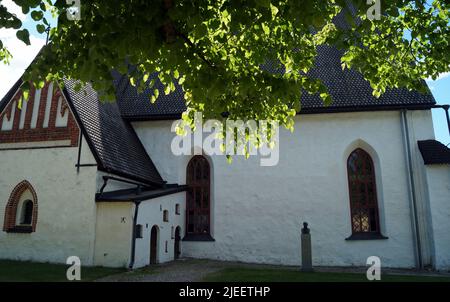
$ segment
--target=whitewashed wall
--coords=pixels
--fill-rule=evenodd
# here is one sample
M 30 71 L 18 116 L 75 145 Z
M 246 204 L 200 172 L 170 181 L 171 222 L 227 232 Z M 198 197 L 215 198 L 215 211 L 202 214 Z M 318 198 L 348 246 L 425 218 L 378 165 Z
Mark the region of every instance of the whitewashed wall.
M 429 165 L 427 168 L 427 179 L 429 186 L 429 190 L 431 205 L 432 220 L 434 245 L 434 259 L 436 268 L 442 270 L 450 270 L 450 190 L 450 165 Z
M 136 238 L 135 247 L 135 260 L 133 268 L 137 268 L 149 265 L 150 259 L 150 234 L 153 226 L 158 226 L 157 257 L 157 262 L 162 263 L 174 260 L 174 246 L 175 242 L 172 231 L 179 226 L 184 234 L 185 204 L 184 198 L 185 194 L 181 192 L 141 202 L 139 206 L 137 224 L 142 225 L 142 238 Z M 131 250 L 133 225 L 133 221 L 135 210 L 135 204 L 132 202 L 97 202 L 97 218 L 95 254 L 95 265 L 114 267 L 128 267 L 131 260 Z M 168 209 L 169 215 L 169 222 L 163 222 L 163 211 Z M 175 204 L 180 204 L 180 215 L 175 214 Z M 167 241 L 167 251 L 165 249 Z
M 28 180 L 36 191 L 38 200 L 38 217 L 36 231 L 29 234 L 7 233 L 0 230 L 0 259 L 26 260 L 65 263 L 68 256 L 79 256 L 83 265 L 92 265 L 95 235 L 95 188 L 96 167 L 82 167 L 78 174 L 76 167 L 78 151 L 78 147 L 66 147 L 64 148 L 44 149 L 0 150 L 1 163 L 0 168 L 0 225 L 3 226 L 5 206 L 14 187 L 23 180 Z M 83 144 L 82 163 L 96 163 L 84 140 Z
M 176 227 L 181 227 L 181 237 L 184 233 L 185 223 L 185 193 L 182 192 L 174 194 L 168 195 L 142 202 L 139 207 L 139 211 L 137 223 L 143 225 L 142 238 L 136 238 L 135 267 L 141 267 L 149 264 L 150 256 L 150 235 L 151 229 L 155 224 L 158 228 L 157 262 L 161 263 L 174 260 L 174 246 L 175 242 L 174 233 L 172 233 L 172 227 L 174 232 Z M 168 209 L 169 215 L 169 222 L 163 222 L 163 211 Z M 175 214 L 175 205 L 180 203 L 180 215 Z M 165 247 L 167 241 L 167 253 Z M 183 245 L 181 241 L 180 245 L 181 249 Z
M 293 265 L 300 265 L 300 230 L 302 221 L 307 221 L 311 228 L 314 265 L 365 265 L 367 257 L 375 255 L 380 257 L 384 267 L 411 267 L 415 266 L 413 239 L 407 184 L 406 165 L 399 112 L 387 111 L 383 112 L 371 112 L 301 115 L 296 117 L 296 129 L 293 134 L 283 129 L 280 134 L 280 157 L 278 165 L 271 167 L 260 167 L 258 158 L 236 158 L 232 164 L 228 164 L 223 156 L 213 156 L 211 160 L 213 172 L 212 185 L 212 232 L 215 242 L 183 242 L 183 254 L 191 257 Z M 346 161 L 349 154 L 355 147 L 361 147 L 371 154 L 375 162 L 382 234 L 390 238 L 386 240 L 346 241 L 351 232 L 348 186 L 347 182 Z M 190 156 L 173 156 L 170 147 L 171 141 L 175 134 L 170 132 L 172 121 L 133 122 L 135 129 L 164 179 L 170 182 L 185 183 L 186 177 L 185 170 Z M 417 111 L 408 115 L 415 130 L 411 131 L 412 141 L 434 137 L 430 111 Z
M 94 264 L 99 266 L 114 267 L 128 267 L 130 259 L 133 221 L 133 211 L 134 205 L 133 203 L 124 201 L 125 202 L 97 202 L 96 233 Z

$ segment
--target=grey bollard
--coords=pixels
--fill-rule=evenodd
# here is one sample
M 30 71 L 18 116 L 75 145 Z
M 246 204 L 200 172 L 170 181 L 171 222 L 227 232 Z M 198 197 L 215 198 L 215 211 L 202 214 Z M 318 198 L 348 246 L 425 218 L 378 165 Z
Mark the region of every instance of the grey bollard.
M 302 262 L 301 271 L 306 272 L 311 272 L 313 271 L 312 262 L 312 258 L 311 237 L 310 230 L 308 227 L 308 223 L 304 222 L 303 227 L 301 231 L 301 252 Z

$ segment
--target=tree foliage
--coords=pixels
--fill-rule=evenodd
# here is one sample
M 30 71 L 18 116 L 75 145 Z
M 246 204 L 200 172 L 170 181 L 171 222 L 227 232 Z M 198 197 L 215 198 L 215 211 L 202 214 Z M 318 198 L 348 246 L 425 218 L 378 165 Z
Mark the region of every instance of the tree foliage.
M 77 79 L 91 83 L 104 100 L 115 99 L 111 71 L 115 69 L 129 76 L 130 82 L 141 91 L 148 85 L 152 86 L 156 82 L 148 80 L 155 71 L 165 88 L 163 92 L 155 89 L 148 102 L 155 102 L 160 94 L 171 94 L 175 89 L 174 80 L 184 89 L 188 112 L 203 111 L 205 118 L 218 118 L 226 111 L 229 118 L 238 119 L 274 120 L 291 129 L 293 125 L 293 117 L 300 108 L 301 92 L 318 93 L 326 104 L 333 102 L 326 88 L 319 80 L 310 77 L 306 74 L 314 65 L 317 47 L 321 45 L 331 45 L 343 50 L 342 66 L 360 71 L 370 83 L 375 96 L 380 96 L 387 88 L 404 87 L 411 89 L 422 89 L 419 79 L 436 78 L 440 73 L 450 71 L 449 23 L 450 5 L 449 0 L 381 0 L 381 18 L 372 20 L 366 14 L 372 5 L 363 0 L 188 0 L 131 0 L 127 1 L 111 0 L 81 1 L 81 20 L 67 19 L 67 1 L 12 0 L 26 13 L 30 12 L 38 32 L 43 33 L 48 25 L 43 12 L 50 10 L 58 17 L 58 26 L 50 30 L 50 46 L 44 48 L 24 77 L 41 87 L 46 80 L 60 80 L 64 77 Z M 0 5 L 0 27 L 17 29 L 17 38 L 29 45 L 29 32 L 23 28 L 20 20 Z M 335 25 L 332 19 L 339 13 L 345 14 L 349 26 L 342 28 Z M 276 62 L 283 73 L 268 73 L 263 67 L 267 62 Z M 5 61 L 11 57 L 0 41 L 0 60 Z

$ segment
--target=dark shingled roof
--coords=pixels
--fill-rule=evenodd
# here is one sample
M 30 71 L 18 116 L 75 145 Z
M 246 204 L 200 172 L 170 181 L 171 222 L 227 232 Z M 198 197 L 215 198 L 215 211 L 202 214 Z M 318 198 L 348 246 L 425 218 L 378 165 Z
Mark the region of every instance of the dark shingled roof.
M 426 109 L 435 104 L 435 100 L 430 91 L 425 94 L 405 89 L 389 89 L 378 99 L 373 96 L 369 82 L 364 79 L 362 74 L 356 71 L 347 69 L 343 70 L 340 61 L 343 52 L 334 47 L 322 45 L 318 47 L 314 68 L 308 73 L 311 77 L 321 79 L 328 89 L 333 99 L 333 103 L 326 108 L 318 95 L 303 94 L 301 99 L 302 107 L 301 113 L 311 113 L 379 110 L 414 109 Z M 168 95 L 160 94 L 158 99 L 153 105 L 149 100 L 152 93 L 150 89 L 145 90 L 142 94 L 138 94 L 136 88 L 130 85 L 125 77 L 121 77 L 117 72 L 115 75 L 116 96 L 123 117 L 130 120 L 177 119 L 186 108 L 185 106 L 183 92 L 180 86 L 176 84 L 176 91 Z M 348 25 L 343 12 L 335 17 L 334 22 L 339 28 L 349 29 Z M 281 72 L 275 65 L 270 63 L 262 67 L 268 71 L 275 73 Z M 158 80 L 155 87 L 163 92 L 163 86 Z M 348 2 L 350 11 L 354 12 L 354 7 Z M 427 87 L 426 81 L 422 81 L 423 85 Z
M 434 140 L 424 140 L 422 141 L 418 141 L 418 146 L 424 161 L 424 164 L 428 165 L 431 164 L 450 164 L 450 149 L 438 141 Z
M 164 182 L 156 168 L 133 129 L 130 125 L 121 118 L 119 109 L 116 102 L 110 103 L 103 103 L 98 100 L 97 94 L 89 84 L 77 92 L 74 88 L 76 81 L 72 80 L 66 80 L 64 91 L 67 97 L 76 117 L 80 122 L 83 132 L 92 148 L 92 150 L 101 170 L 124 176 L 133 178 L 140 181 L 157 185 L 162 185 Z
M 107 192 L 97 193 L 96 196 L 96 202 L 111 202 L 134 201 L 132 202 L 147 200 L 159 197 L 184 191 L 189 187 L 187 186 L 183 186 L 171 184 L 162 188 L 147 190 L 149 189 L 143 189 L 140 191 L 136 189 L 125 189 Z
M 340 59 L 342 53 L 335 48 L 328 46 L 319 46 L 315 67 L 309 73 L 311 77 L 321 79 L 327 87 L 333 99 L 333 103 L 326 108 L 318 95 L 312 95 L 304 93 L 301 100 L 302 106 L 301 113 L 311 113 L 378 110 L 385 109 L 425 109 L 435 104 L 435 100 L 431 93 L 424 94 L 406 89 L 389 89 L 378 99 L 372 95 L 372 88 L 359 72 L 347 69 L 342 70 Z M 122 115 L 125 119 L 136 120 L 157 119 L 161 118 L 172 119 L 178 118 L 185 109 L 184 97 L 181 87 L 177 85 L 177 90 L 169 95 L 161 93 L 154 105 L 150 101 L 151 90 L 149 89 L 138 95 L 136 88 L 129 84 L 125 77 L 116 74 L 116 95 Z M 156 87 L 162 92 L 163 88 L 161 83 L 157 81 Z M 273 65 L 268 68 L 274 70 Z M 426 86 L 425 80 L 422 84 Z
M 176 90 L 172 93 L 166 96 L 164 93 L 160 93 L 157 100 L 153 105 L 150 101 L 150 96 L 154 94 L 151 89 L 147 89 L 139 95 L 136 88 L 129 84 L 128 78 L 117 73 L 118 72 L 113 72 L 114 82 L 116 89 L 116 97 L 123 118 L 139 119 L 141 118 L 145 119 L 149 117 L 156 119 L 159 118 L 172 118 L 177 119 L 186 109 L 184 98 L 184 94 L 181 87 L 176 82 Z M 160 92 L 164 91 L 164 87 L 161 82 L 157 79 L 157 73 L 154 73 L 149 79 L 149 81 L 156 78 L 155 86 Z

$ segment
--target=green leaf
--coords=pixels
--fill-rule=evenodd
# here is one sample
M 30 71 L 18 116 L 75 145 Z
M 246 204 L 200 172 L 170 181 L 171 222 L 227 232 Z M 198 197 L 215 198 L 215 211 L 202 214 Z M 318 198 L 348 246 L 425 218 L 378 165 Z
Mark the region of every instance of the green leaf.
M 24 14 L 28 14 L 30 10 L 30 7 L 26 5 L 22 5 L 21 9 L 22 7 L 22 13 Z
M 32 11 L 31 14 L 32 19 L 35 21 L 40 21 L 43 17 L 43 12 L 41 11 Z
M 30 45 L 29 33 L 27 29 L 23 29 L 16 32 L 16 34 L 17 38 L 22 41 L 27 45 Z
M 171 90 L 171 89 L 170 85 L 167 85 L 164 90 L 165 95 L 166 95 L 170 94 Z
M 37 24 L 36 27 L 36 28 L 38 32 L 39 33 L 41 34 L 45 32 L 46 27 L 45 26 L 41 24 Z
M 266 35 L 269 35 L 270 33 L 270 28 L 264 23 L 261 24 L 263 30 Z
M 22 101 L 27 101 L 29 97 L 29 88 L 22 88 L 22 98 L 20 98 L 19 102 L 19 106 L 18 106 L 20 110 L 22 107 Z
M 279 9 L 271 3 L 270 5 L 272 17 L 274 19 L 275 17 L 278 13 Z

